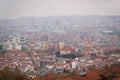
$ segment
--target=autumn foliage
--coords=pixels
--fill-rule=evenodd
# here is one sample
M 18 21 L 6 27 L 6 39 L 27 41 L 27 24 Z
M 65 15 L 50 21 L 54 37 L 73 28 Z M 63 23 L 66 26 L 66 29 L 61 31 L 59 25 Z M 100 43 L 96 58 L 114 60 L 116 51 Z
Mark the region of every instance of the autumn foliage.
M 82 76 L 79 75 L 79 71 L 78 70 L 72 71 L 74 72 L 64 71 L 60 73 L 56 73 L 52 72 L 45 75 L 37 75 L 37 77 L 31 78 L 30 79 L 27 75 L 16 70 L 17 71 L 13 71 L 7 68 L 0 70 L 0 80 L 120 80 L 120 66 L 113 66 L 109 67 L 108 66 L 101 68 L 96 68 L 85 71 L 88 73 L 86 75 Z
M 0 80 L 28 80 L 28 76 L 27 78 L 26 74 L 22 73 L 18 71 L 13 71 L 7 68 L 0 70 Z
M 58 74 L 48 74 L 44 76 L 40 76 L 33 79 L 34 80 L 120 80 L 120 67 L 118 66 L 113 66 L 111 67 L 106 67 L 97 69 L 97 68 L 92 70 L 88 70 L 86 75 L 85 76 L 81 76 L 78 74 L 74 72 L 75 73 L 63 73 L 65 72 Z

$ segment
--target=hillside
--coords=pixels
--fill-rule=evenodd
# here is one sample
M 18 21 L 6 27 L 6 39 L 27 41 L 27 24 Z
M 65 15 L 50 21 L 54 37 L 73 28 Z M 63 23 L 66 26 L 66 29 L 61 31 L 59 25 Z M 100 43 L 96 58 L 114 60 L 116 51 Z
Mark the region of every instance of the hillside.
M 92 15 L 90 16 L 61 16 L 53 17 L 55 16 L 47 17 L 26 17 L 14 19 L 1 19 L 0 22 L 0 30 L 10 30 L 12 28 L 14 30 L 26 30 L 30 29 L 43 30 L 48 30 L 46 31 L 51 30 L 60 29 L 62 30 L 81 28 L 89 27 L 87 28 L 102 27 L 112 27 L 119 28 L 120 24 L 120 16 L 94 16 L 96 15 L 92 16 Z

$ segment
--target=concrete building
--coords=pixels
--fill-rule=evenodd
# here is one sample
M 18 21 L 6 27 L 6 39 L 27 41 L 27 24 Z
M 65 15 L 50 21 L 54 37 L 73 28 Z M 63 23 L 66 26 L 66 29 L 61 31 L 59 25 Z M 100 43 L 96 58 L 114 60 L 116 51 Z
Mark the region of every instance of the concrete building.
M 8 40 L 6 41 L 9 43 L 25 43 L 26 41 L 26 37 L 22 36 L 21 36 L 15 35 L 17 36 L 10 36 Z
M 64 42 L 59 42 L 59 45 L 60 49 L 64 48 Z
M 21 45 L 20 45 L 16 43 L 17 44 L 12 43 L 14 44 L 8 44 L 8 47 L 6 47 L 6 50 L 21 50 Z

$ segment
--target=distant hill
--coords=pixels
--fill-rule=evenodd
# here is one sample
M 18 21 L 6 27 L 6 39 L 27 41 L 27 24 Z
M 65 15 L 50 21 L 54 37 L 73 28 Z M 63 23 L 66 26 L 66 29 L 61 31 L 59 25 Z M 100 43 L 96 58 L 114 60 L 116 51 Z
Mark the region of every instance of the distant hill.
M 120 26 L 120 16 L 94 16 L 96 15 L 92 16 L 92 15 L 90 16 L 61 16 L 53 17 L 55 16 L 47 17 L 26 17 L 14 19 L 1 19 L 0 22 L 0 31 L 1 29 L 3 30 L 10 29 L 8 28 L 27 29 L 32 29 L 36 28 L 38 30 L 44 30 L 49 29 L 47 30 L 60 29 L 70 29 L 76 27 L 82 28 L 86 27 L 90 28 L 93 27 L 91 28 L 96 27 L 114 27 L 119 28 Z

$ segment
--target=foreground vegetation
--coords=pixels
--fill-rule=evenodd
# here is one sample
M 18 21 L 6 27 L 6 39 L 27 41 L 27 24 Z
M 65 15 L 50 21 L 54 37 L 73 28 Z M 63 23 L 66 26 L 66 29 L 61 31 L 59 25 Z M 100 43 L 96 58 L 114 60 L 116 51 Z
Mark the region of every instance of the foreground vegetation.
M 88 73 L 86 75 L 82 76 L 79 75 L 79 71 L 77 70 L 72 71 L 74 72 L 64 71 L 60 73 L 50 73 L 46 75 L 42 76 L 35 77 L 33 80 L 120 80 L 120 66 L 118 65 L 114 65 L 110 66 L 106 66 L 102 68 L 97 68 L 93 66 L 91 69 L 86 71 Z
M 8 68 L 3 68 L 5 69 L 0 70 L 0 80 L 28 80 L 28 78 L 26 74 L 25 73 L 21 73 L 21 72 L 17 70 L 13 71 Z
M 113 65 L 109 67 L 108 66 L 101 68 L 97 68 L 93 67 L 89 70 L 85 71 L 88 73 L 86 75 L 82 76 L 79 75 L 79 71 L 77 70 L 72 71 L 74 72 L 70 72 L 65 70 L 62 72 L 58 73 L 50 72 L 45 75 L 37 75 L 36 77 L 32 78 L 28 77 L 27 74 L 23 73 L 22 73 L 18 70 L 13 71 L 7 68 L 0 70 L 0 80 L 120 80 L 120 66 L 118 65 Z

